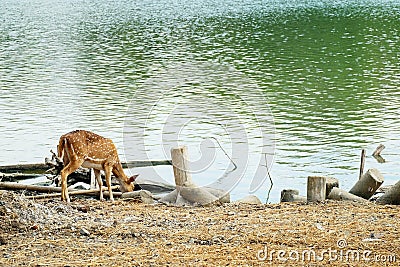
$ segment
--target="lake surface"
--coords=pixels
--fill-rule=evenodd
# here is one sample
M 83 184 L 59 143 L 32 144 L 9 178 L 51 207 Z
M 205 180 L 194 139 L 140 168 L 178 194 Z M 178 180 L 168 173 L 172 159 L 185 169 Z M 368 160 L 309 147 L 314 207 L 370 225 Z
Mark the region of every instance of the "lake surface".
M 265 201 L 270 185 L 266 165 L 274 183 L 269 202 L 277 202 L 282 188 L 295 188 L 305 195 L 307 175 L 325 175 L 339 178 L 343 189 L 349 189 L 358 178 L 360 149 L 367 148 L 366 168 L 378 168 L 386 178 L 385 184 L 392 184 L 399 180 L 400 172 L 399 162 L 400 128 L 399 116 L 400 96 L 400 1 L 299 1 L 201 0 L 180 2 L 167 0 L 155 1 L 14 1 L 0 0 L 0 165 L 27 162 L 42 162 L 55 149 L 60 135 L 75 129 L 91 130 L 113 139 L 123 159 L 134 160 L 170 158 L 170 147 L 188 145 L 193 180 L 198 184 L 232 189 L 232 198 L 237 199 L 252 192 Z M 172 167 L 165 166 L 131 170 L 140 173 L 142 178 L 173 183 Z M 382 154 L 387 162 L 380 164 L 370 156 L 380 142 L 387 147 Z

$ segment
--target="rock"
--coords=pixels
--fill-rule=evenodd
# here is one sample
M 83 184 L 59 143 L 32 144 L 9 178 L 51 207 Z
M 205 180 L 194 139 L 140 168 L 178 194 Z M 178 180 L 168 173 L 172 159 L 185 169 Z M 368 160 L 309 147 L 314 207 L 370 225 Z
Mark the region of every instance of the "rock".
M 90 189 L 90 185 L 86 183 L 81 182 L 77 182 L 79 183 L 76 183 L 68 187 L 68 189 L 84 190 L 88 190 Z
M 326 230 L 325 229 L 320 223 L 315 223 L 316 228 L 322 231 Z
M 256 205 L 262 204 L 261 200 L 256 196 L 254 195 L 250 195 L 248 196 L 247 196 L 239 200 L 233 202 L 233 203 L 237 203 L 254 204 L 258 204 Z
M 74 207 L 77 208 L 75 209 L 84 213 L 87 213 L 90 209 L 91 208 L 87 205 L 82 205 Z
M 195 205 L 205 206 L 216 203 L 230 203 L 230 196 L 229 192 L 219 189 L 207 187 L 197 187 L 193 186 L 191 187 L 181 187 L 160 198 L 159 202 L 167 204 L 172 204 L 178 206 L 197 206 Z
M 6 245 L 8 243 L 5 237 L 4 236 L 0 236 L 0 245 Z
M 224 203 L 230 203 L 230 193 L 226 191 L 219 189 L 208 187 L 204 187 L 204 189 L 213 195 L 218 198 L 219 202 Z

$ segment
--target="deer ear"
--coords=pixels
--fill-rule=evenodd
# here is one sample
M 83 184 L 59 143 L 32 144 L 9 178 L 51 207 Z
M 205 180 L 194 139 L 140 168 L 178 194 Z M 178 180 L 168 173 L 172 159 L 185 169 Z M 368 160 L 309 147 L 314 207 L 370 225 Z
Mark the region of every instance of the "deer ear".
M 128 183 L 130 183 L 134 182 L 139 175 L 137 174 L 138 175 L 134 175 L 130 177 L 129 176 Z

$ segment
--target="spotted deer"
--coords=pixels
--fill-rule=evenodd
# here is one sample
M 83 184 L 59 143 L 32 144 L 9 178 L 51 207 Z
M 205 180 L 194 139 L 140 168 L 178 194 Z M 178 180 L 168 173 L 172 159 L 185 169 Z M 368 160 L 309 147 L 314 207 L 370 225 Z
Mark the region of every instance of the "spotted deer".
M 133 183 L 138 175 L 128 177 L 124 172 L 115 146 L 111 139 L 105 138 L 92 132 L 83 130 L 76 130 L 60 136 L 59 144 L 57 148 L 58 152 L 58 157 L 62 159 L 64 166 L 60 173 L 61 175 L 61 182 L 62 192 L 61 199 L 64 201 L 70 202 L 67 186 L 67 177 L 81 166 L 85 168 L 93 168 L 94 172 L 100 191 L 100 200 L 104 200 L 103 196 L 101 175 L 100 171 L 105 171 L 106 183 L 109 192 L 110 200 L 114 202 L 111 186 L 111 172 L 115 175 L 120 184 L 120 190 L 123 192 L 133 191 L 134 187 Z

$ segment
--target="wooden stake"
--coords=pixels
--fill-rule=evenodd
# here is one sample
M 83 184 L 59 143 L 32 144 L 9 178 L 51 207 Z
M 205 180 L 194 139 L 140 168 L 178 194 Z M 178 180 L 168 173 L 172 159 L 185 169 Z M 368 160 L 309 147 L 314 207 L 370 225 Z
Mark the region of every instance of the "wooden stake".
M 361 154 L 360 166 L 359 179 L 361 179 L 361 177 L 364 172 L 365 161 L 366 155 L 366 150 L 364 149 L 362 149 Z
M 326 177 L 320 176 L 310 176 L 308 177 L 307 186 L 307 201 L 310 202 L 322 201 L 326 199 Z
M 366 173 L 362 175 L 360 179 L 357 182 L 351 189 L 349 192 L 350 193 L 363 198 L 365 199 L 369 199 L 371 197 L 384 181 L 384 178 L 380 172 L 376 169 L 369 169 Z
M 176 186 L 179 187 L 185 186 L 186 187 L 194 187 L 190 171 L 189 170 L 188 157 L 187 148 L 188 147 L 184 146 L 183 147 L 173 148 L 171 149 L 171 153 L 173 169 L 175 181 Z

